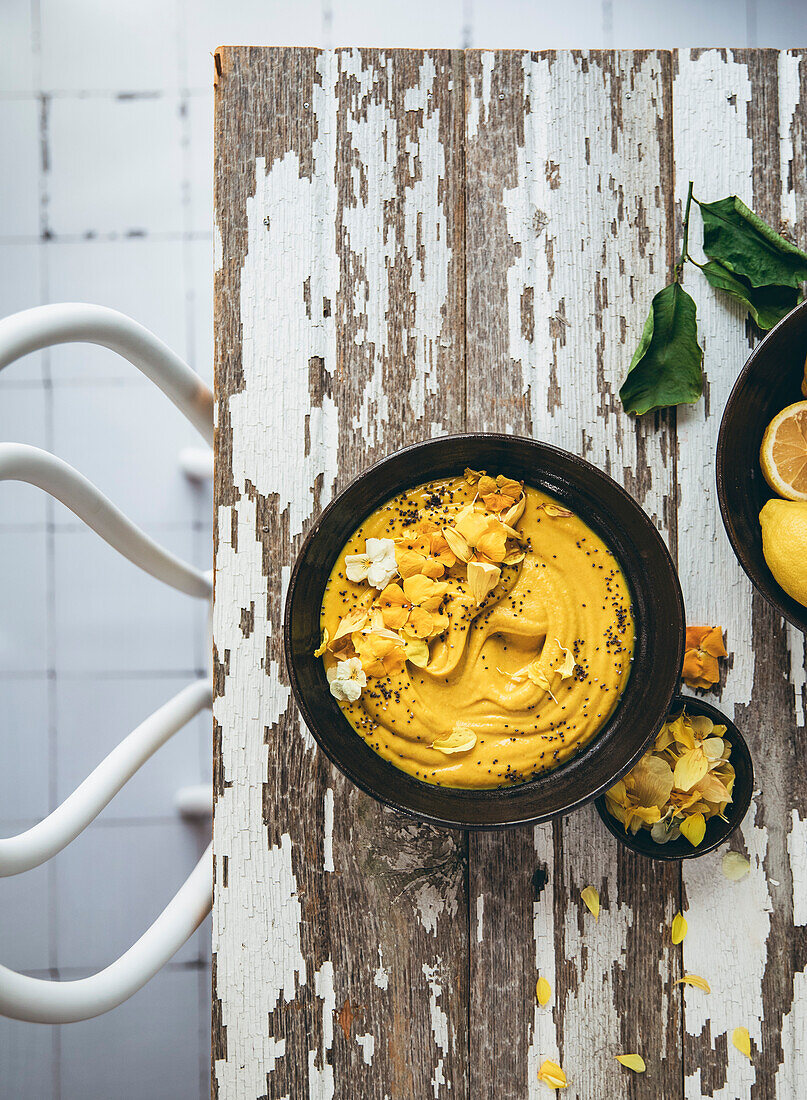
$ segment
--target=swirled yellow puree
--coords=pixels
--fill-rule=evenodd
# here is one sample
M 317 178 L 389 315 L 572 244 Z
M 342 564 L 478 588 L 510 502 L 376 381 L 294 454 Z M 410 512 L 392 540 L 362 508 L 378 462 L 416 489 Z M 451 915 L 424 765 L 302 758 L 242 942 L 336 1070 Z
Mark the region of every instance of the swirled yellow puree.
M 633 624 L 628 587 L 613 553 L 579 517 L 542 492 L 505 477 L 467 470 L 464 476 L 426 483 L 396 497 L 368 517 L 343 548 L 326 587 L 321 614 L 322 644 L 316 652 L 324 660 L 331 691 L 356 732 L 384 759 L 425 782 L 462 788 L 490 788 L 528 780 L 568 759 L 597 734 L 613 709 L 629 675 L 633 644 Z

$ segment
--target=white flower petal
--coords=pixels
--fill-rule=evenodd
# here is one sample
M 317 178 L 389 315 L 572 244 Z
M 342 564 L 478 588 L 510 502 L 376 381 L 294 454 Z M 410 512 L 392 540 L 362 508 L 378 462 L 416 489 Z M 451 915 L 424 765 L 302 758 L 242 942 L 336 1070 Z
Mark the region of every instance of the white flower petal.
M 346 573 L 348 580 L 359 583 L 367 579 L 371 563 L 370 558 L 366 555 L 347 555 L 345 559 Z
M 397 572 L 397 567 L 393 558 L 392 567 L 385 561 L 377 562 L 373 562 L 370 567 L 367 574 L 367 580 L 371 586 L 380 590 L 384 589 L 391 581 Z
M 338 700 L 350 702 L 354 702 L 360 697 L 362 689 L 366 686 L 367 679 L 359 658 L 351 658 L 344 661 L 340 661 L 336 666 L 328 670 L 326 674 L 329 681 L 331 694 Z
M 343 689 L 344 695 L 347 701 L 354 702 L 358 700 L 362 691 L 362 687 L 354 680 L 344 681 Z
M 368 538 L 366 541 L 366 552 L 372 561 L 378 561 L 391 554 L 394 560 L 395 545 L 393 539 L 386 539 Z

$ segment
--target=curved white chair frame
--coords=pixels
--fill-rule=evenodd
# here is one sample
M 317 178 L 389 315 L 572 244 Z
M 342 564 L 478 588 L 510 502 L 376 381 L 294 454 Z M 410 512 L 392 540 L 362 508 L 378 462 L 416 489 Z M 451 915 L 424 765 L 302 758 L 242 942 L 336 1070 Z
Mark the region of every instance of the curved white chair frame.
M 182 887 L 162 913 L 134 945 L 112 964 L 90 977 L 72 981 L 49 981 L 22 975 L 0 965 L 0 1014 L 17 1019 L 50 1024 L 73 1022 L 97 1016 L 117 1006 L 144 985 L 177 951 L 210 911 L 212 895 L 212 850 L 210 846 Z M 57 304 L 30 309 L 0 320 L 0 369 L 28 353 L 59 343 L 86 342 L 100 344 L 128 359 L 166 394 L 212 447 L 213 435 L 213 395 L 191 368 L 147 329 L 113 309 L 83 304 Z M 212 678 L 189 684 L 130 733 L 56 810 L 41 822 L 17 836 L 0 840 L 0 877 L 22 873 L 47 861 L 79 835 L 138 769 L 160 747 L 199 712 L 212 706 Z M 124 557 L 160 581 L 198 599 L 211 599 L 213 578 L 176 558 L 127 519 L 95 486 L 62 460 L 38 448 L 5 442 L 0 445 L 0 480 L 18 480 L 35 485 L 62 502 Z M 199 813 L 205 797 L 198 789 L 185 789 L 178 800 L 182 812 Z M 203 474 L 209 467 L 202 452 L 189 464 Z

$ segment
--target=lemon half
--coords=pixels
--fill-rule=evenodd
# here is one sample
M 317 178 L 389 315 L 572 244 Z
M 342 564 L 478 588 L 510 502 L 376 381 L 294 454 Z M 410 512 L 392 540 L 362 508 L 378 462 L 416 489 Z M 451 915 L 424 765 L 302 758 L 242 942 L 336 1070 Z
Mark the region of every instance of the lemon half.
M 764 435 L 760 451 L 760 464 L 766 480 L 771 488 L 780 496 L 790 501 L 807 501 L 807 399 L 793 404 L 782 410 L 770 423 Z

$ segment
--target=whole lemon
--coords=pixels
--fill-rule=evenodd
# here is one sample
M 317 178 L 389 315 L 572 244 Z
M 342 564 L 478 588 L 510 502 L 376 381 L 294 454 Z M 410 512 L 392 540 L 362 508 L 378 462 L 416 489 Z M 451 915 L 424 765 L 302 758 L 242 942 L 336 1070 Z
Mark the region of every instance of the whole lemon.
M 773 576 L 786 593 L 802 605 L 807 607 L 807 502 L 771 499 L 764 506 L 759 515 L 762 532 L 764 556 Z

